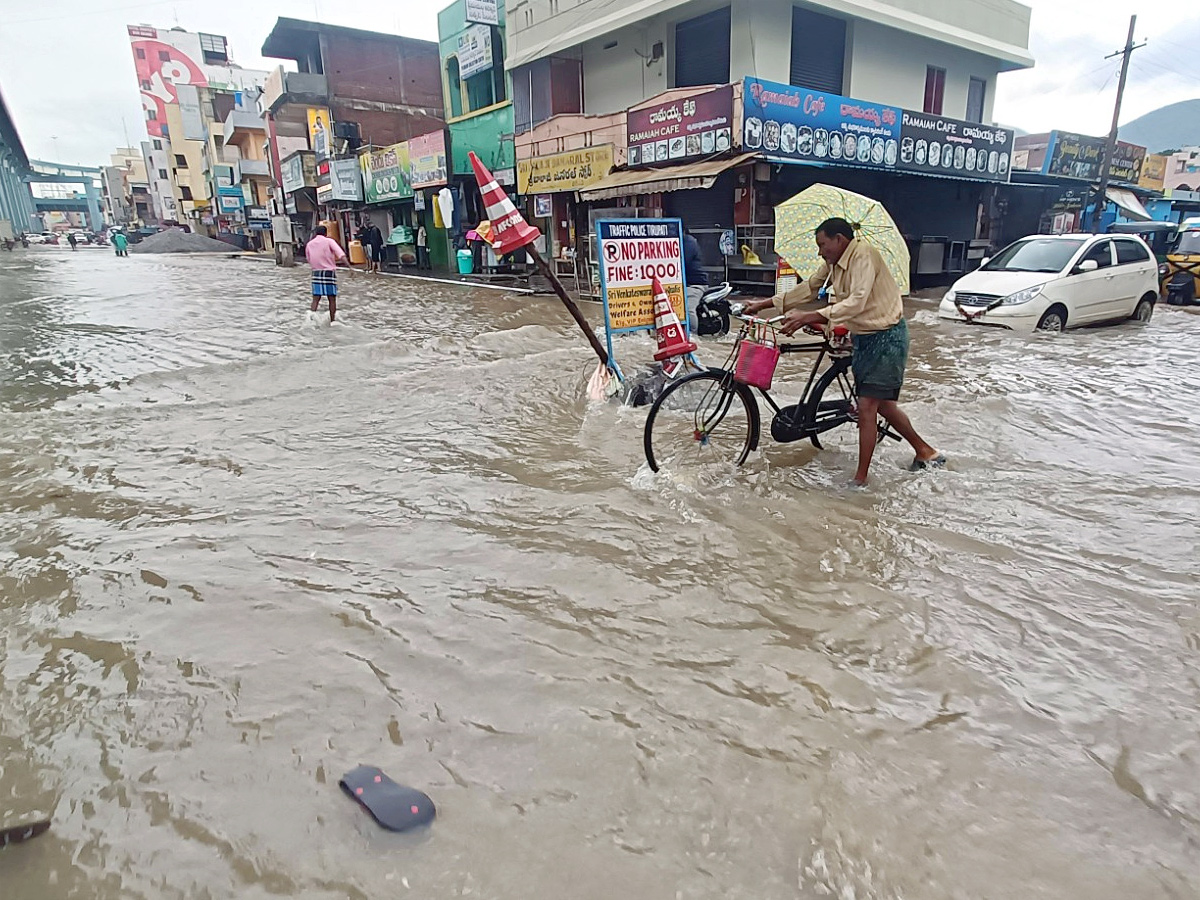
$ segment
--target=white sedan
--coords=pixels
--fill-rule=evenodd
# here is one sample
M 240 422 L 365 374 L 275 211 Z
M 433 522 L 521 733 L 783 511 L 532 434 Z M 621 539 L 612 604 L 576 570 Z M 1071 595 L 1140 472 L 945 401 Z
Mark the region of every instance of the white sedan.
M 1157 262 L 1147 245 L 1135 235 L 1064 234 L 1031 236 L 1018 240 L 984 262 L 979 269 L 960 278 L 945 295 L 939 307 L 939 317 L 963 323 L 995 326 L 1023 332 L 1050 331 L 1129 319 L 1149 322 L 1159 291 Z

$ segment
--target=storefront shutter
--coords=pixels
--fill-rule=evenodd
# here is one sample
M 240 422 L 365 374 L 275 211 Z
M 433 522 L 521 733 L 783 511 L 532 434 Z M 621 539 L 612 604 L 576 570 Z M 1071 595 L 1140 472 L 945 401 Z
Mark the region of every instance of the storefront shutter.
M 792 13 L 792 33 L 790 79 L 790 84 L 843 95 L 843 78 L 845 62 L 846 24 L 845 20 L 794 7 Z
M 677 24 L 675 30 L 675 87 L 725 84 L 729 82 L 730 70 L 731 7 L 726 7 L 715 11 Z

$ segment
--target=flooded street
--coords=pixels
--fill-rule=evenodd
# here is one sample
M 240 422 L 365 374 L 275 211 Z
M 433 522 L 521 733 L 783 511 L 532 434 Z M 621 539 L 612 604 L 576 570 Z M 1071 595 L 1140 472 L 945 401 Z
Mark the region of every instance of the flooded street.
M 0 826 L 44 815 L 55 823 L 47 836 L 0 853 L 2 900 L 61 898 L 737 898 L 1146 900 L 1200 897 L 1200 610 L 1196 603 L 1200 455 L 1200 315 L 1160 305 L 1153 322 L 1031 338 L 937 324 L 932 303 L 910 307 L 914 347 L 904 399 L 917 427 L 950 455 L 949 470 L 912 476 L 905 448 L 888 443 L 867 492 L 845 491 L 854 456 L 773 444 L 723 485 L 702 490 L 646 467 L 640 438 L 646 410 L 587 404 L 583 389 L 595 361 L 554 299 L 344 274 L 338 327 L 305 323 L 307 272 L 247 261 L 44 251 L 0 255 Z M 427 831 L 385 833 L 337 788 L 338 777 L 364 762 L 432 795 L 439 817 Z

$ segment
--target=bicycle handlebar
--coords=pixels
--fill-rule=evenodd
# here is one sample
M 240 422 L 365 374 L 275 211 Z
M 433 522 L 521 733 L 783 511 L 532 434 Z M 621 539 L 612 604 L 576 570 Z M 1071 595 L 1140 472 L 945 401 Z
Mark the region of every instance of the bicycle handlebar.
M 743 307 L 735 305 L 731 307 L 730 316 L 749 325 L 774 327 L 785 319 L 784 315 L 779 316 L 768 319 L 746 314 L 742 311 Z M 808 334 L 816 336 L 826 337 L 825 330 L 814 326 L 804 326 L 802 331 Z

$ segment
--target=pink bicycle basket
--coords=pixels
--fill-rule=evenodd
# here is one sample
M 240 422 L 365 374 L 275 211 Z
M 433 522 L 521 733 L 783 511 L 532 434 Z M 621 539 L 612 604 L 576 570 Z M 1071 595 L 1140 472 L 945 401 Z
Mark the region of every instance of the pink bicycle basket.
M 734 368 L 734 379 L 741 383 L 764 390 L 770 390 L 772 383 L 773 375 L 780 357 L 780 351 L 777 345 L 770 343 L 762 343 L 744 338 L 739 345 Z

